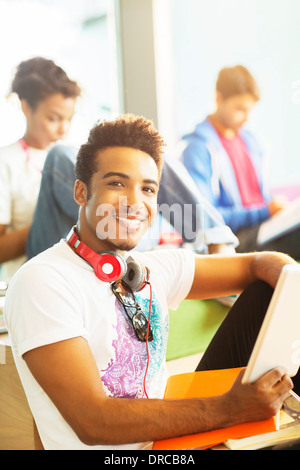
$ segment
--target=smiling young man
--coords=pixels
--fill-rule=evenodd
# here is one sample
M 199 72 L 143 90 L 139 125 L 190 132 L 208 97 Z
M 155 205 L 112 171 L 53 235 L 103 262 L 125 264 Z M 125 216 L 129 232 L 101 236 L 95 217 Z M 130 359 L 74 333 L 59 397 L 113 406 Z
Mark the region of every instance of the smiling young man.
M 263 419 L 275 414 L 292 387 L 291 381 L 281 369 L 270 371 L 254 384 L 242 385 L 240 376 L 230 391 L 218 397 L 171 401 L 163 399 L 166 380 L 165 357 L 168 333 L 168 308 L 175 308 L 183 298 L 205 298 L 236 293 L 246 289 L 228 316 L 220 337 L 213 341 L 199 368 L 215 366 L 230 367 L 245 365 L 274 287 L 283 265 L 295 262 L 284 254 L 268 253 L 227 256 L 196 256 L 188 250 L 159 250 L 146 253 L 128 253 L 146 231 L 156 212 L 156 201 L 162 167 L 163 140 L 150 122 L 140 116 L 124 115 L 115 120 L 101 123 L 92 129 L 87 143 L 79 150 L 76 167 L 77 180 L 73 194 L 79 206 L 78 224 L 69 237 L 31 260 L 19 270 L 9 286 L 5 308 L 6 317 L 17 367 L 45 449 L 140 449 L 149 441 L 209 430 L 251 420 Z M 103 280 L 112 273 L 104 265 L 114 265 L 116 259 L 129 267 L 132 259 L 142 275 L 140 285 L 133 294 L 124 282 Z M 100 264 L 106 255 L 111 256 L 110 263 Z M 131 277 L 122 279 L 131 286 Z M 234 328 L 238 329 L 237 336 L 233 337 Z

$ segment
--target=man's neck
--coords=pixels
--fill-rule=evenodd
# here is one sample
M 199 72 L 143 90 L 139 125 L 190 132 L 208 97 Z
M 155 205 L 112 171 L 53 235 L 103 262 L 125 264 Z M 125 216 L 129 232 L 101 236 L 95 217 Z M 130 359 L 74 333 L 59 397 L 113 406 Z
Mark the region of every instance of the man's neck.
M 120 249 L 112 243 L 109 243 L 108 240 L 104 241 L 96 235 L 95 235 L 90 231 L 86 222 L 82 223 L 81 215 L 80 213 L 76 228 L 76 232 L 80 240 L 81 240 L 87 245 L 94 251 L 98 253 L 102 251 L 108 251 L 115 252 L 119 254 L 124 257 L 126 256 L 127 250 Z
M 232 139 L 236 136 L 236 132 L 234 130 L 223 125 L 218 116 L 216 113 L 215 113 L 208 116 L 209 121 L 220 135 L 228 139 Z

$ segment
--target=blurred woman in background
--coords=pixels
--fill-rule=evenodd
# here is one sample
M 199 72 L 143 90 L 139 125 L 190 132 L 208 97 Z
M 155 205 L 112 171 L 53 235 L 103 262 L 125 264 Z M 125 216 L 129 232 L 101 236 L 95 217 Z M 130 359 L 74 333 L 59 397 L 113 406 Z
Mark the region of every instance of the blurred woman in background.
M 26 119 L 26 128 L 24 136 L 16 142 L 0 149 L 0 264 L 2 264 L 2 276 L 7 282 L 25 260 L 25 246 L 38 196 L 40 187 L 42 169 L 48 152 L 52 144 L 64 138 L 68 131 L 75 109 L 76 101 L 81 91 L 77 83 L 69 78 L 64 70 L 58 66 L 51 60 L 40 57 L 35 57 L 19 64 L 11 86 L 11 92 L 18 96 Z

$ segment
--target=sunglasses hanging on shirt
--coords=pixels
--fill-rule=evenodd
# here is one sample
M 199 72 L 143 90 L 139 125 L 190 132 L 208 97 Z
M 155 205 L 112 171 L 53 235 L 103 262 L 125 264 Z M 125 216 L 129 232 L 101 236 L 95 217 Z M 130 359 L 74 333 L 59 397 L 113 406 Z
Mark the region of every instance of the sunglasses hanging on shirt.
M 133 326 L 134 331 L 138 340 L 144 342 L 149 341 L 150 343 L 153 339 L 153 334 L 148 320 L 142 311 L 141 308 L 137 302 L 134 295 L 129 286 L 120 280 L 121 281 L 114 282 L 111 287 L 114 294 L 119 301 L 123 306 L 125 311 Z

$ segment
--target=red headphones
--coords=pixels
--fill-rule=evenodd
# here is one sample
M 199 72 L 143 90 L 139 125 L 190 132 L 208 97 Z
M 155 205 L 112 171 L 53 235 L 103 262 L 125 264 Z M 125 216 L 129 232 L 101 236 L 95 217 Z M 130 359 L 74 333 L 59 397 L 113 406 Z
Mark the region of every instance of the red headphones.
M 103 251 L 98 253 L 94 251 L 78 238 L 74 225 L 67 237 L 67 242 L 71 247 L 75 249 L 76 253 L 89 263 L 93 268 L 96 276 L 103 282 L 112 282 L 121 279 L 134 291 L 140 291 L 148 283 L 150 272 L 148 268 L 143 266 L 130 257 L 128 257 L 125 261 L 121 255 L 113 251 Z

